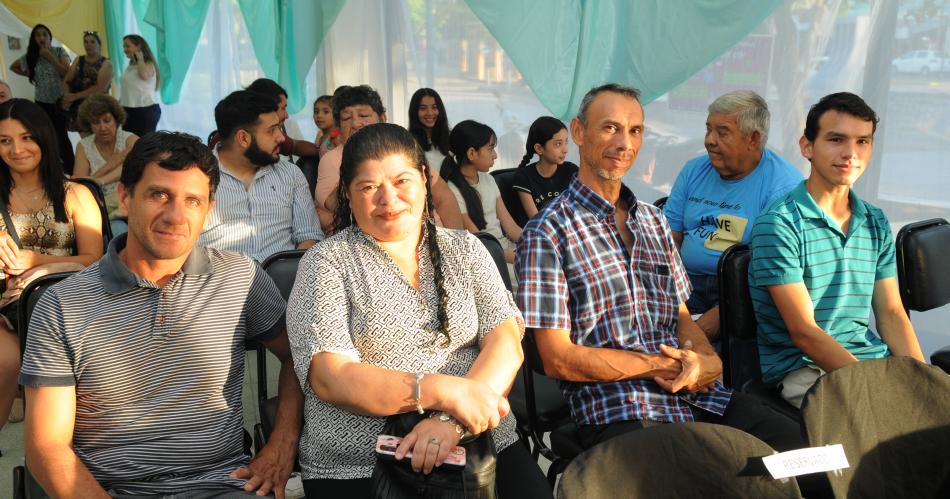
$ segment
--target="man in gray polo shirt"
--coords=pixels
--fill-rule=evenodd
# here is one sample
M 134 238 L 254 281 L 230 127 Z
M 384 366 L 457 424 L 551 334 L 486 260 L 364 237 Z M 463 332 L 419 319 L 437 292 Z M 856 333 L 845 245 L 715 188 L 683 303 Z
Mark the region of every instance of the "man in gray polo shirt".
M 273 281 L 248 257 L 194 245 L 212 206 L 220 174 L 215 156 L 196 138 L 185 134 L 158 132 L 142 138 L 129 153 L 123 168 L 118 198 L 129 214 L 129 233 L 112 240 L 104 258 L 46 291 L 36 306 L 30 325 L 20 380 L 27 390 L 26 463 L 40 484 L 52 497 L 103 497 L 129 495 L 167 495 L 187 492 L 189 497 L 243 497 L 273 491 L 280 497 L 294 462 L 302 409 L 302 395 L 295 380 L 284 325 L 285 305 Z M 244 452 L 241 390 L 244 373 L 244 345 L 248 337 L 261 341 L 282 360 L 276 425 L 266 447 L 251 462 Z
M 308 248 L 324 238 L 314 205 L 308 182 L 298 167 L 280 159 L 279 148 L 285 137 L 282 131 L 277 100 L 271 96 L 246 90 L 232 92 L 215 107 L 216 125 L 221 138 L 217 148 L 217 154 L 221 164 L 221 184 L 217 193 L 217 203 L 212 211 L 199 241 L 199 245 L 245 254 L 260 262 L 275 253 L 287 250 Z

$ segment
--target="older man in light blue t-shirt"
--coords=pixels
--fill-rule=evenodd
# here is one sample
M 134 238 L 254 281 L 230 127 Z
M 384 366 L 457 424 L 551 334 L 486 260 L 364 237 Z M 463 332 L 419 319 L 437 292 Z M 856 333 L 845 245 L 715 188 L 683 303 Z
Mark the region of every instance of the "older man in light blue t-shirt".
M 688 161 L 677 178 L 664 209 L 694 291 L 686 303 L 692 314 L 702 314 L 696 321 L 712 341 L 719 336 L 717 262 L 723 251 L 734 244 L 748 241 L 753 220 L 774 201 L 782 197 L 803 180 L 802 174 L 788 162 L 766 147 L 769 128 L 769 112 L 765 99 L 751 91 L 735 91 L 720 96 L 709 107 L 704 144 L 709 154 Z

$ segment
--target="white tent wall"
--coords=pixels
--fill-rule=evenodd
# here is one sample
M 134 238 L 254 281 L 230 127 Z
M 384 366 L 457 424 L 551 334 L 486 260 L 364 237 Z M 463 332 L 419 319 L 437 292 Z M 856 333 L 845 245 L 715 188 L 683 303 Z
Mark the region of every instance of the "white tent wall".
M 626 179 L 642 199 L 650 201 L 668 192 L 684 161 L 702 153 L 707 104 L 719 94 L 738 88 L 751 88 L 766 97 L 773 115 L 769 146 L 807 172 L 807 163 L 797 150 L 807 108 L 828 92 L 849 91 L 862 95 L 881 114 L 881 124 L 876 135 L 874 161 L 855 188 L 862 197 L 886 210 L 895 232 L 908 222 L 935 217 L 950 218 L 950 71 L 950 64 L 926 69 L 907 54 L 930 50 L 942 57 L 950 54 L 950 0 L 788 0 L 741 42 L 684 83 L 645 106 L 647 134 L 638 159 Z M 491 125 L 499 137 L 498 169 L 516 166 L 523 152 L 523 140 L 533 119 L 550 113 L 540 104 L 500 46 L 462 0 L 348 0 L 331 29 L 307 77 L 308 101 L 343 84 L 367 83 L 381 92 L 391 122 L 406 125 L 408 98 L 417 87 L 433 87 L 443 96 L 450 124 L 471 118 Z M 214 128 L 213 107 L 222 97 L 261 76 L 236 0 L 217 0 L 211 3 L 203 34 L 178 104 L 164 107 L 160 128 L 188 131 L 204 138 Z M 950 307 L 911 316 L 926 355 L 950 342 Z M 292 118 L 291 135 L 312 140 L 316 132 L 308 107 Z M 569 156 L 576 162 L 576 148 Z

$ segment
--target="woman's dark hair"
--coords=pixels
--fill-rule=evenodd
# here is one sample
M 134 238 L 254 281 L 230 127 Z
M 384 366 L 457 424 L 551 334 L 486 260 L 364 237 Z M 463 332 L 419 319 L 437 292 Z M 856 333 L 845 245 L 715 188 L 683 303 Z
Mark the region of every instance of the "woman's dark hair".
M 526 152 L 518 166 L 520 168 L 527 165 L 536 153 L 534 146 L 539 145 L 543 148 L 548 141 L 552 139 L 555 134 L 566 128 L 563 122 L 551 116 L 543 116 L 535 120 L 530 127 L 525 148 Z
M 203 144 L 198 137 L 184 133 L 159 130 L 145 135 L 133 145 L 123 164 L 120 181 L 128 192 L 133 192 L 136 185 L 141 179 L 148 163 L 155 162 L 164 169 L 172 171 L 181 171 L 196 167 L 209 178 L 209 197 L 212 201 L 221 177 L 217 158 L 209 147 Z
M 31 32 L 27 49 L 26 58 L 28 78 L 31 84 L 35 84 L 34 78 L 35 76 L 35 68 L 40 56 L 39 53 L 40 48 L 35 39 L 35 35 L 38 30 L 42 29 L 46 31 L 52 43 L 52 35 L 50 29 L 46 26 L 42 24 L 36 24 Z
M 340 171 L 340 182 L 337 191 L 337 206 L 334 216 L 334 231 L 340 231 L 352 225 L 352 212 L 349 204 L 348 191 L 360 165 L 369 160 L 380 160 L 395 154 L 402 154 L 414 163 L 422 174 L 426 183 L 426 209 L 424 219 L 426 242 L 432 262 L 439 304 L 437 315 L 440 326 L 440 333 L 444 338 L 440 346 L 444 348 L 450 346 L 451 338 L 448 332 L 447 300 L 441 250 L 437 242 L 436 229 L 432 215 L 434 207 L 428 183 L 430 175 L 423 151 L 413 136 L 405 129 L 395 124 L 379 123 L 361 128 L 349 138 L 343 150 Z
M 123 39 L 131 42 L 131 43 L 140 47 L 143 57 L 143 62 L 152 63 L 156 76 L 156 83 L 155 88 L 157 91 L 160 87 L 161 78 L 159 66 L 147 42 L 142 36 L 135 34 L 128 34 Z
M 53 206 L 56 222 L 68 222 L 65 207 L 66 188 L 64 184 L 65 178 L 59 150 L 59 145 L 53 125 L 47 114 L 36 104 L 25 99 L 13 98 L 0 106 L 0 121 L 11 119 L 18 120 L 30 134 L 41 151 L 41 157 L 39 163 L 39 175 L 47 198 Z M 10 173 L 9 165 L 0 159 L 0 192 L 0 202 L 8 206 L 14 182 Z
M 449 156 L 449 135 L 450 131 L 445 107 L 439 94 L 431 88 L 421 88 L 412 95 L 409 106 L 409 130 L 415 137 L 425 151 L 429 151 L 434 147 L 445 156 Z M 423 97 L 430 97 L 434 98 L 439 114 L 431 132 L 431 140 L 426 132 L 426 128 L 419 119 L 419 110 Z
M 466 152 L 471 148 L 477 150 L 496 139 L 494 131 L 487 125 L 471 120 L 464 120 L 456 125 L 451 132 L 449 138 L 451 154 L 444 159 L 440 170 L 440 175 L 455 185 L 461 194 L 466 206 L 466 211 L 469 217 L 479 230 L 483 230 L 487 226 L 480 197 L 476 189 L 470 185 L 461 173 L 460 166 L 470 163 Z
M 386 111 L 378 92 L 368 85 L 360 85 L 356 86 L 340 86 L 334 93 L 332 100 L 332 111 L 335 122 L 338 126 L 342 123 L 340 115 L 343 110 L 351 106 L 366 105 L 370 107 L 377 115 L 382 116 Z

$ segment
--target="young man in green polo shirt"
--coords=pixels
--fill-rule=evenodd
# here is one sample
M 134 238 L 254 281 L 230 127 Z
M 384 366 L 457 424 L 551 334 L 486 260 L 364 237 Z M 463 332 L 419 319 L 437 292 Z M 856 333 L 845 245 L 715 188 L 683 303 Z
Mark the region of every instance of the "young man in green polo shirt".
M 857 94 L 837 93 L 823 97 L 808 113 L 804 134 L 800 141 L 801 153 L 812 165 L 810 177 L 756 219 L 751 238 L 750 286 L 757 320 L 760 363 L 765 383 L 777 383 L 785 400 L 799 408 L 805 393 L 821 374 L 860 360 L 896 355 L 910 356 L 923 362 L 923 356 L 913 328 L 902 305 L 897 284 L 893 235 L 883 211 L 859 199 L 851 188 L 870 163 L 878 116 Z M 878 334 L 868 328 L 871 309 L 875 316 Z

